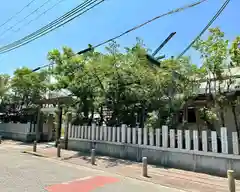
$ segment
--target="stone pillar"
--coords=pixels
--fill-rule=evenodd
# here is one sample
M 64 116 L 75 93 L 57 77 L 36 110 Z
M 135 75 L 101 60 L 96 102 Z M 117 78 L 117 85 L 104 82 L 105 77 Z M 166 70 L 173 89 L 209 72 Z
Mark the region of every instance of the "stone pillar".
M 208 144 L 207 131 L 203 130 L 205 131 L 202 131 L 202 148 L 204 152 L 208 152 Z
M 149 131 L 150 139 L 150 145 L 153 146 L 154 146 L 154 129 L 153 129 Z
M 124 143 L 126 142 L 126 126 L 124 123 L 121 128 L 122 133 L 121 138 L 121 142 Z
M 68 140 L 69 134 L 68 136 L 69 130 L 70 128 L 71 130 L 72 124 L 71 123 L 72 119 L 72 115 L 69 111 L 67 114 L 67 118 L 66 123 L 64 134 L 64 148 L 67 149 L 68 149 Z
M 218 149 L 217 151 L 218 148 L 217 143 L 217 135 L 216 131 L 211 131 L 211 136 L 212 148 L 212 152 L 213 152 L 217 153 Z
M 90 138 L 94 141 L 96 138 L 96 124 L 94 123 L 93 122 L 91 127 L 92 131 L 91 134 L 92 132 L 92 138 Z
M 53 119 L 53 114 L 49 114 L 48 117 L 47 121 L 48 131 L 48 141 L 51 141 L 53 138 L 53 128 L 54 124 Z
M 148 143 L 148 128 L 146 127 L 142 129 L 144 130 L 143 131 L 144 135 L 143 134 L 144 138 L 144 143 L 142 144 L 147 145 Z
M 131 129 L 133 128 L 127 127 L 127 143 L 131 143 L 131 132 L 132 130 Z
M 198 130 L 193 130 L 193 143 L 194 151 L 198 151 L 199 149 L 199 143 Z
M 59 140 L 61 136 L 61 132 L 62 118 L 62 108 L 59 104 L 58 106 L 58 110 L 56 112 L 56 136 L 55 147 L 57 147 Z
M 227 132 L 227 128 L 225 127 L 221 127 L 221 141 L 222 147 L 221 145 L 222 151 L 222 153 L 228 154 L 228 143 Z
M 182 149 L 183 148 L 182 144 L 183 140 L 183 137 L 182 130 L 177 130 L 177 139 L 178 145 L 178 149 Z
M 116 127 L 113 127 L 112 130 L 112 142 L 116 142 Z
M 191 148 L 191 141 L 190 134 L 190 130 L 185 130 L 185 146 L 186 150 L 190 150 Z
M 175 130 L 174 129 L 170 129 L 170 148 L 175 148 Z
M 37 143 L 40 139 L 40 133 L 41 119 L 41 106 L 38 106 L 37 111 L 37 118 L 36 133 L 36 141 Z
M 108 139 L 106 139 L 110 142 L 111 141 L 112 131 L 112 127 L 108 127 Z
M 142 128 L 138 127 L 138 145 L 142 145 Z
M 162 138 L 163 146 L 164 148 L 168 148 L 168 126 L 162 126 Z
M 119 127 L 117 127 L 117 142 L 119 142 L 120 144 L 121 140 L 121 128 Z
M 157 128 L 156 131 L 156 146 L 159 147 L 160 147 L 160 141 L 161 143 L 160 137 L 161 139 L 161 133 L 159 128 Z
M 232 132 L 232 138 L 233 150 L 233 154 L 238 155 L 239 155 L 239 147 L 238 140 L 238 136 L 237 132 Z
M 132 144 L 136 144 L 136 128 L 134 128 L 136 127 L 132 128 Z

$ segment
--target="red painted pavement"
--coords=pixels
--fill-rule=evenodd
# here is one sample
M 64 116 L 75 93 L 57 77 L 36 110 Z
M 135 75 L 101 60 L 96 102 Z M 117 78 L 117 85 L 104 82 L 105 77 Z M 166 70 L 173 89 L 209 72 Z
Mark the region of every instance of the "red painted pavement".
M 59 184 L 54 185 L 46 187 L 46 190 L 49 192 L 85 192 L 89 192 L 99 187 L 103 187 L 104 185 L 114 183 L 119 181 L 119 179 L 117 178 L 112 177 L 96 176 L 97 177 L 93 177 L 80 180 L 81 179 L 77 180 L 71 182 Z

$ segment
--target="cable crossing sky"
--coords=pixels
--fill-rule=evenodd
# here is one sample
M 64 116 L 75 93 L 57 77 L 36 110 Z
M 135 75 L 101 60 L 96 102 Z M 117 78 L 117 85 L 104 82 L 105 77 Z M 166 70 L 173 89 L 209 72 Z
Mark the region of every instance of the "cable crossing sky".
M 13 42 L 0 48 L 0 54 L 3 53 L 8 52 L 12 50 L 27 44 L 49 33 L 54 30 L 55 30 L 64 25 L 77 18 L 83 14 L 89 11 L 98 5 L 104 2 L 104 0 L 87 0 L 85 1 L 73 9 L 48 24 L 47 25 L 32 33 L 19 40 Z

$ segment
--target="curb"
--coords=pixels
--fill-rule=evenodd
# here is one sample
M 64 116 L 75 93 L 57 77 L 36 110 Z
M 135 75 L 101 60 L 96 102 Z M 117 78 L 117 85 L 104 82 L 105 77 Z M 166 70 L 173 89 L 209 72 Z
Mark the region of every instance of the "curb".
M 60 158 L 62 157 L 58 158 L 56 156 L 56 158 L 52 156 L 45 155 L 41 153 L 30 151 L 21 151 L 21 153 L 23 153 L 39 157 L 47 158 L 54 159 L 59 159 L 60 161 L 64 161 L 69 160 L 73 158 L 78 157 L 77 155 L 73 155 L 68 157 L 64 157 Z
M 31 151 L 21 151 L 21 153 L 23 153 L 36 156 L 38 157 L 49 158 L 51 157 L 40 153 L 39 153 Z

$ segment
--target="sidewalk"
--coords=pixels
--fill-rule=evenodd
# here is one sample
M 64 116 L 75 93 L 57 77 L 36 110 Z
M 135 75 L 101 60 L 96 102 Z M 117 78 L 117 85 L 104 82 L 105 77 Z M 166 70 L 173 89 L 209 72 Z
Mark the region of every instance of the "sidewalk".
M 181 190 L 192 192 L 228 192 L 228 183 L 226 178 L 212 176 L 210 175 L 181 170 L 176 169 L 159 167 L 148 165 L 148 173 L 149 177 L 147 178 L 142 177 L 141 174 L 142 169 L 140 163 L 124 160 L 101 156 L 96 156 L 96 165 L 91 165 L 89 155 L 78 152 L 65 150 L 61 149 L 61 160 L 74 164 L 84 166 L 90 167 L 95 169 L 99 169 L 104 171 L 118 174 L 124 176 L 142 180 Z M 57 149 L 53 147 L 45 148 L 47 147 L 43 145 L 39 145 L 37 151 L 36 155 L 51 158 L 57 158 Z M 240 191 L 240 181 L 236 181 L 236 191 Z M 32 151 L 32 147 L 27 147 L 25 152 L 33 154 Z

